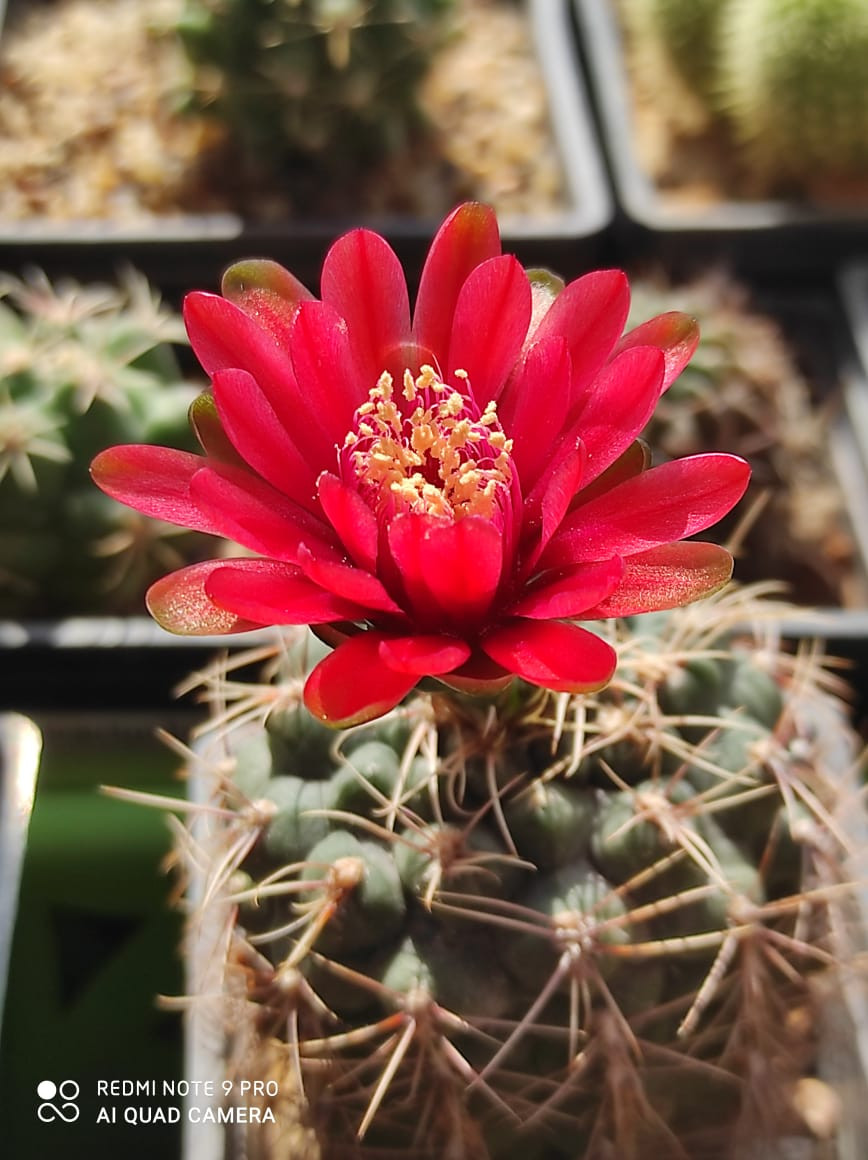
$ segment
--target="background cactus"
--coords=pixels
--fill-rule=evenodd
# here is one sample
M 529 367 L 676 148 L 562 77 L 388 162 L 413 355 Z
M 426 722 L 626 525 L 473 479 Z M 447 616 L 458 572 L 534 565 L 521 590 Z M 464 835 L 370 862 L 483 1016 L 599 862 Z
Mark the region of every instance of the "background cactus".
M 320 167 L 345 168 L 355 160 L 391 152 L 407 144 L 411 130 L 420 126 L 416 93 L 432 51 L 442 39 L 453 0 L 188 0 L 178 30 L 197 71 L 200 105 L 229 124 L 254 167 L 297 170 L 314 159 Z
M 730 122 L 736 139 L 744 145 L 751 168 L 765 179 L 809 178 L 819 168 L 830 182 L 847 175 L 868 175 L 868 9 L 862 0 L 729 0 L 722 18 L 718 71 L 719 105 Z
M 862 0 L 721 0 L 717 3 L 688 4 L 672 0 L 619 0 L 631 41 L 637 77 L 647 99 L 658 100 L 677 137 L 726 136 L 738 147 L 738 167 L 755 191 L 813 189 L 840 197 L 850 195 L 842 180 L 863 180 L 868 174 L 868 85 L 864 63 L 868 50 L 868 12 Z
M 857 788 L 847 783 L 855 751 L 835 682 L 812 654 L 786 655 L 775 647 L 775 609 L 746 592 L 729 592 L 684 609 L 611 625 L 622 659 L 610 688 L 592 696 L 553 695 L 519 683 L 490 701 L 437 694 L 418 696 L 376 723 L 331 736 L 299 706 L 302 678 L 322 647 L 309 635 L 289 637 L 272 664 L 275 679 L 257 686 L 216 670 L 204 679 L 209 697 L 221 706 L 203 751 L 208 789 L 190 830 L 177 829 L 187 868 L 208 867 L 189 900 L 196 959 L 208 975 L 193 982 L 200 1015 L 209 1025 L 216 1015 L 230 1045 L 229 1073 L 278 1083 L 272 1122 L 248 1130 L 255 1155 L 315 1157 L 564 1157 L 744 1157 L 782 1135 L 809 1137 L 806 1091 L 831 1093 L 814 1079 L 816 1007 L 810 976 L 849 955 L 847 840 L 838 818 Z
M 158 439 L 189 446 L 188 408 L 198 390 L 183 381 L 170 343 L 185 341 L 180 320 L 161 306 L 142 276 L 130 272 L 119 286 L 83 286 L 70 282 L 54 286 L 38 272 L 20 280 L 6 275 L 0 281 L 0 474 L 0 616 L 51 616 L 84 611 L 139 611 L 145 586 L 170 565 L 194 556 L 206 538 L 151 521 L 108 501 L 90 482 L 89 465 L 95 453 L 113 443 Z
M 633 35 L 645 41 L 650 40 L 667 54 L 667 59 L 690 89 L 697 94 L 706 94 L 713 83 L 717 37 L 717 24 L 721 9 L 720 0 L 621 0 L 624 18 Z M 667 83 L 665 74 L 657 73 L 657 83 Z
M 748 497 L 737 517 L 732 515 L 719 524 L 716 534 L 725 539 L 744 521 L 737 538 L 738 574 L 743 581 L 787 577 L 789 598 L 808 604 L 860 606 L 865 600 L 856 560 L 858 552 L 830 452 L 836 404 L 834 383 L 808 382 L 780 321 L 758 308 L 745 287 L 718 271 L 679 285 L 649 276 L 632 280 L 632 314 L 636 321 L 670 310 L 682 310 L 699 320 L 700 344 L 691 361 L 661 401 L 645 434 L 651 446 L 664 457 L 675 457 L 724 446 L 746 456 L 753 469 Z

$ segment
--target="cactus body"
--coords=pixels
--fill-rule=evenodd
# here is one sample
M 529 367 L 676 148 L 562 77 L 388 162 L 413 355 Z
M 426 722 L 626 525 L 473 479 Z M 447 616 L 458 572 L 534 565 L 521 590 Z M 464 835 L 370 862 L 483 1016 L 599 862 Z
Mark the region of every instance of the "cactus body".
M 687 169 L 700 174 L 723 142 L 736 145 L 735 185 L 756 195 L 814 192 L 821 197 L 851 200 L 868 174 L 868 76 L 864 65 L 868 51 L 868 10 L 862 0 L 704 0 L 700 3 L 678 0 L 621 0 L 621 10 L 630 45 L 633 71 L 641 97 L 659 109 L 663 118 L 662 136 Z M 667 162 L 651 153 L 648 158 L 656 172 L 665 173 Z M 673 171 L 667 177 L 680 182 Z
M 717 22 L 722 7 L 719 0 L 622 0 L 621 6 L 628 26 L 636 37 L 651 36 L 665 53 L 667 60 L 694 92 L 706 95 L 714 81 Z
M 847 954 L 835 916 L 844 877 L 844 838 L 834 822 L 847 788 L 829 774 L 844 771 L 853 755 L 844 715 L 814 659 L 787 656 L 735 626 L 773 611 L 744 593 L 612 626 L 624 647 L 618 674 L 606 691 L 582 697 L 550 694 L 519 684 L 488 701 L 420 695 L 380 721 L 338 736 L 317 769 L 300 778 L 277 772 L 265 737 L 282 719 L 273 709 L 263 726 L 220 727 L 218 750 L 233 755 L 216 780 L 217 802 L 236 802 L 236 822 L 211 832 L 219 872 L 206 893 L 240 907 L 225 970 L 229 993 L 245 988 L 253 1026 L 301 1028 L 278 1071 L 262 1042 L 262 1075 L 303 1075 L 306 1095 L 296 1110 L 316 1141 L 310 1156 L 500 1157 L 531 1156 L 544 1160 L 602 1156 L 735 1157 L 745 1142 L 809 1132 L 792 1107 L 793 1085 L 812 1064 L 812 1045 L 794 1016 L 812 1009 L 809 977 L 822 961 Z M 233 1005 L 228 1026 L 243 1052 L 245 1075 L 257 1076 L 250 1036 Z M 304 670 L 283 666 L 276 692 L 290 708 L 297 699 Z M 279 1126 L 262 1128 L 258 1155 L 281 1156 Z M 217 855 L 232 833 L 237 870 Z M 251 777 L 257 799 L 252 809 L 238 806 Z M 290 821 L 293 839 L 285 851 L 277 839 Z
M 812 345 L 801 337 L 818 321 L 825 326 L 825 320 L 810 312 L 791 314 L 786 328 L 751 297 L 746 287 L 716 271 L 677 286 L 650 279 L 634 279 L 632 310 L 636 322 L 653 314 L 679 309 L 698 319 L 701 338 L 692 360 L 661 400 L 644 436 L 658 454 L 673 457 L 723 446 L 742 453 L 752 465 L 752 480 L 746 507 L 748 518 L 740 534 L 739 575 L 745 581 L 789 579 L 789 596 L 800 604 L 861 605 L 865 599 L 855 563 L 857 552 L 846 502 L 832 457 L 834 413 L 800 367 L 791 335 L 809 351 Z M 736 520 L 720 523 L 717 531 L 725 538 L 733 533 Z
M 719 103 L 747 151 L 752 167 L 765 177 L 809 179 L 820 169 L 826 178 L 868 174 L 868 9 L 862 0 L 729 0 L 721 25 L 719 73 Z
M 355 159 L 382 154 L 406 144 L 409 131 L 420 123 L 415 93 L 429 55 L 442 36 L 444 19 L 452 0 L 277 0 L 189 0 L 179 26 L 181 38 L 199 71 L 201 106 L 226 121 L 254 164 L 281 169 L 315 157 L 324 166 L 340 168 Z
M 95 453 L 116 442 L 135 443 L 166 437 L 171 442 L 188 443 L 187 410 L 197 390 L 182 380 L 170 343 L 183 339 L 179 321 L 158 306 L 144 280 L 131 274 L 123 287 L 52 286 L 39 274 L 26 281 L 3 278 L 0 318 L 0 616 L 55 615 L 97 610 L 106 613 L 139 609 L 144 589 L 173 560 L 193 559 L 205 539 L 191 532 L 180 535 L 121 510 L 93 487 L 88 468 Z

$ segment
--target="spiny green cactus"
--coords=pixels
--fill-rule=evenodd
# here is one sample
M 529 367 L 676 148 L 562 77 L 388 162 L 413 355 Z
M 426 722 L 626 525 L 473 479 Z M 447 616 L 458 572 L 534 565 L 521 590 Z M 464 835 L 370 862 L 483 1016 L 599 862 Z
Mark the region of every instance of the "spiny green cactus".
M 747 151 L 751 166 L 763 176 L 805 178 L 822 169 L 828 178 L 868 173 L 868 12 L 864 0 L 729 0 L 721 20 L 718 74 L 719 95 L 718 102 Z
M 586 696 L 555 695 L 517 683 L 495 698 L 419 695 L 378 722 L 332 736 L 298 707 L 303 675 L 322 646 L 308 635 L 290 637 L 275 657 L 272 682 L 252 686 L 218 670 L 205 679 L 211 696 L 223 706 L 195 763 L 210 770 L 208 795 L 180 847 L 201 878 L 191 914 L 191 934 L 210 978 L 198 998 L 209 1020 L 220 1011 L 230 1047 L 229 1073 L 270 1082 L 279 1090 L 247 1141 L 258 1156 L 466 1158 L 742 1157 L 783 1135 L 810 1136 L 797 1111 L 799 1085 L 815 1065 L 813 973 L 848 955 L 845 913 L 852 902 L 841 817 L 859 790 L 847 780 L 855 750 L 834 682 L 811 653 L 787 656 L 774 646 L 777 606 L 737 590 L 689 607 L 608 626 L 621 651 L 617 675 L 606 691 Z
M 834 413 L 829 400 L 815 396 L 777 319 L 761 310 L 743 286 L 718 270 L 677 285 L 649 277 L 633 279 L 631 312 L 636 321 L 672 310 L 684 311 L 699 320 L 701 340 L 694 357 L 660 402 L 645 436 L 659 454 L 672 458 L 725 446 L 745 456 L 752 465 L 752 480 L 748 494 L 746 527 L 737 550 L 740 578 L 749 581 L 787 576 L 792 586 L 788 595 L 798 603 L 824 605 L 860 605 L 866 597 L 859 590 L 856 545 L 829 452 Z M 716 530 L 723 538 L 732 535 L 737 520 L 728 517 Z
M 820 192 L 848 196 L 841 180 L 862 179 L 868 174 L 868 13 L 863 0 L 714 0 L 697 4 L 677 0 L 619 0 L 630 42 L 638 84 L 647 99 L 658 103 L 677 138 L 712 140 L 723 132 L 737 148 L 738 163 L 753 193 L 814 188 Z
M 407 143 L 409 131 L 420 124 L 415 94 L 433 48 L 441 41 L 451 0 L 188 0 L 178 31 L 197 70 L 201 106 L 227 122 L 255 165 L 285 167 L 313 157 L 322 165 L 339 168 L 351 161 L 393 150 Z
M 191 557 L 204 538 L 190 533 L 182 535 L 114 505 L 94 489 L 88 475 L 94 453 L 114 443 L 158 440 L 189 442 L 186 414 L 197 389 L 183 382 L 170 343 L 184 341 L 180 321 L 158 303 L 143 277 L 130 271 L 119 286 L 81 286 L 71 282 L 54 286 L 36 271 L 23 280 L 3 275 L 0 283 L 0 399 L 0 616 L 51 616 L 84 611 L 117 612 L 139 608 L 145 586 L 170 565 Z
M 722 6 L 720 0 L 619 0 L 626 24 L 637 37 L 652 37 L 668 54 L 667 58 L 692 90 L 700 94 L 706 93 L 713 82 L 717 23 Z

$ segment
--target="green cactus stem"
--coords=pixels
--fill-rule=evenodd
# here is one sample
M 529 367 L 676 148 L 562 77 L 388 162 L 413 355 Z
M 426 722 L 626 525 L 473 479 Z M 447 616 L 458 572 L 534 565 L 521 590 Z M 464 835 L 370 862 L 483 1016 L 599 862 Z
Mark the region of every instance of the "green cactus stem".
M 218 666 L 203 679 L 225 708 L 200 738 L 199 761 L 211 769 L 208 809 L 195 817 L 183 844 L 190 866 L 206 867 L 190 931 L 231 930 L 226 960 L 217 966 L 226 994 L 227 1067 L 252 1078 L 278 1078 L 275 1125 L 248 1129 L 258 1156 L 286 1156 L 286 1132 L 302 1133 L 304 1157 L 419 1158 L 595 1160 L 602 1156 L 735 1157 L 749 1143 L 812 1137 L 795 1096 L 816 1065 L 813 978 L 850 959 L 846 914 L 854 899 L 843 818 L 859 796 L 854 743 L 838 683 L 811 652 L 788 654 L 776 648 L 776 623 L 788 610 L 746 590 L 731 590 L 689 607 L 610 625 L 622 659 L 611 686 L 593 695 L 552 694 L 517 683 L 493 700 L 419 694 L 377 722 L 335 736 L 314 770 L 282 773 L 266 736 L 299 701 L 305 670 L 298 642 L 275 648 L 274 684 L 227 680 Z M 293 727 L 316 738 L 317 722 L 298 716 Z M 199 1002 L 214 1016 L 214 991 L 204 988 Z
M 718 73 L 719 105 L 731 123 L 735 137 L 744 147 L 750 166 L 764 180 L 780 186 L 788 181 L 806 183 L 819 176 L 830 186 L 845 177 L 868 176 L 868 10 L 862 0 L 728 0 L 721 21 Z

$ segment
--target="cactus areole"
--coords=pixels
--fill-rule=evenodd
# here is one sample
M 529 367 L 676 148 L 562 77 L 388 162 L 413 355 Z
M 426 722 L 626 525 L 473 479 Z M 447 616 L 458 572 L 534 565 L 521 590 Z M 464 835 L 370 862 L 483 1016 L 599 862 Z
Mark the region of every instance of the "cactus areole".
M 148 610 L 168 630 L 186 634 L 234 633 L 270 625 L 309 624 L 334 649 L 308 677 L 304 699 L 312 714 L 336 727 L 360 723 L 389 711 L 426 675 L 465 692 L 496 688 L 516 676 L 544 688 L 572 693 L 599 689 L 612 677 L 617 656 L 604 637 L 576 623 L 678 606 L 719 588 L 731 575 L 732 559 L 721 546 L 683 539 L 707 528 L 731 509 L 745 491 L 750 469 L 741 458 L 724 454 L 697 455 L 654 466 L 639 436 L 660 396 L 688 361 L 699 338 L 695 321 L 679 313 L 662 314 L 623 335 L 630 289 L 621 271 L 592 272 L 566 285 L 548 273 L 528 271 L 502 249 L 492 209 L 472 202 L 454 210 L 437 232 L 424 267 L 413 314 L 401 264 L 382 236 L 360 228 L 336 240 L 324 260 L 319 301 L 283 268 L 267 260 L 242 261 L 226 271 L 221 294 L 189 293 L 183 311 L 193 349 L 213 383 L 190 411 L 205 456 L 152 446 L 115 446 L 95 458 L 93 477 L 106 493 L 151 516 L 229 538 L 253 555 L 196 564 L 161 578 L 148 592 Z

